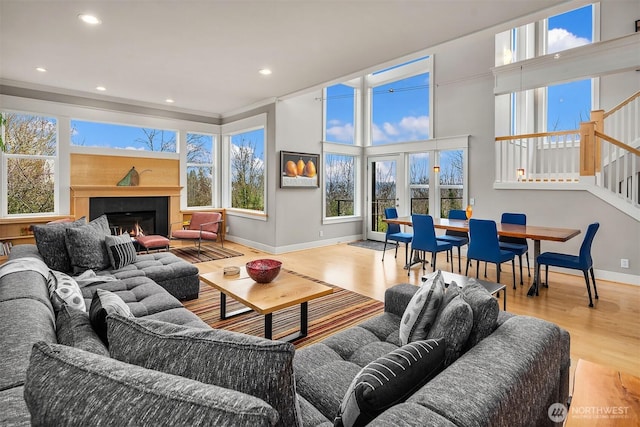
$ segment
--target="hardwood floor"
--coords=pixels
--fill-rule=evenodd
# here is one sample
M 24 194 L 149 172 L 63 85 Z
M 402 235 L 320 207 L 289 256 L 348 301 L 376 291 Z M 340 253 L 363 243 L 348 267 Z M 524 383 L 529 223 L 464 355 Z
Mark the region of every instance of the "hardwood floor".
M 583 277 L 549 272 L 549 288 L 541 288 L 539 297 L 526 297 L 531 280 L 524 269 L 524 286 L 520 286 L 518 268 L 516 264 L 517 289 L 513 291 L 510 267 L 505 263 L 501 281 L 507 286 L 507 311 L 542 318 L 557 324 L 570 332 L 572 367 L 576 366 L 579 358 L 605 365 L 636 376 L 640 376 L 640 287 L 601 280 L 597 281 L 599 300 L 594 300 L 594 308 L 589 308 L 586 288 Z M 249 260 L 264 257 L 282 260 L 284 267 L 382 301 L 386 289 L 398 283 L 411 283 L 417 285 L 422 274 L 417 265 L 412 269 L 409 277 L 403 268 L 404 247 L 400 247 L 397 260 L 393 250 L 387 250 L 384 262 L 380 261 L 384 252 L 341 244 L 277 255 L 273 255 L 230 242 L 225 242 L 225 246 L 246 254 L 242 257 L 197 264 L 201 272 L 213 271 L 228 265 L 241 265 Z M 444 254 L 439 254 L 437 261 L 438 268 L 451 270 Z M 496 280 L 495 267 L 488 267 L 488 280 Z M 454 272 L 457 272 L 458 259 L 454 256 Z M 475 276 L 475 262 L 474 267 L 469 269 L 469 276 Z M 464 257 L 461 268 L 464 275 Z M 481 278 L 485 268 L 481 265 Z M 427 272 L 431 272 L 431 266 L 427 265 Z

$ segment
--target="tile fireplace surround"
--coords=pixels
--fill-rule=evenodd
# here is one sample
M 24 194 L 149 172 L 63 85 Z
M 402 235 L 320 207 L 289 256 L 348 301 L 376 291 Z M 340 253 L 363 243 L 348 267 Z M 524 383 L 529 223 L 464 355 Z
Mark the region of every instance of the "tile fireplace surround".
M 71 187 L 71 196 L 70 213 L 77 218 L 84 216 L 89 218 L 90 214 L 90 199 L 94 197 L 146 197 L 157 196 L 168 197 L 169 205 L 169 225 L 181 222 L 182 218 L 180 211 L 180 191 L 182 187 L 178 186 L 133 186 L 75 185 Z

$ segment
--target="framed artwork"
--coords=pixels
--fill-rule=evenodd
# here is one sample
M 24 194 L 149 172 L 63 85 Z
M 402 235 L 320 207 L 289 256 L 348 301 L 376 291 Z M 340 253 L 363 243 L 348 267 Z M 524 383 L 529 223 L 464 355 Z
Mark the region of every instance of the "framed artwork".
M 280 151 L 280 188 L 315 188 L 319 187 L 319 155 L 315 154 Z

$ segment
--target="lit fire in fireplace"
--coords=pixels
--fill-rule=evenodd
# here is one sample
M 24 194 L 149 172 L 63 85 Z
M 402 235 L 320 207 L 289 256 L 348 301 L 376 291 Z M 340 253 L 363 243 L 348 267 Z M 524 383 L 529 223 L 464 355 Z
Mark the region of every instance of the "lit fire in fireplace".
M 129 234 L 133 237 L 143 236 L 145 235 L 143 230 L 141 226 L 136 222 L 136 223 L 133 227 L 129 232 Z

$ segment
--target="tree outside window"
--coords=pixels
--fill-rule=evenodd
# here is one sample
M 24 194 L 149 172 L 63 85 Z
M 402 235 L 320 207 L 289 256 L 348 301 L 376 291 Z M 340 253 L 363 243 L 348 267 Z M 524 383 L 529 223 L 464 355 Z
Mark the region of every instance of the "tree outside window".
M 265 145 L 264 128 L 230 135 L 231 189 L 231 207 L 234 208 L 254 210 L 264 212 L 265 208 L 265 156 L 264 151 Z
M 463 150 L 448 150 L 439 152 L 440 162 L 439 182 L 440 186 L 440 216 L 444 218 L 448 217 L 449 211 L 453 209 L 457 210 L 463 208 L 464 165 Z
M 11 113 L 5 113 L 5 132 L 4 136 L 7 185 L 7 195 L 6 206 L 8 215 L 44 213 L 53 213 L 55 209 L 55 169 L 57 150 L 57 122 L 55 118 L 27 114 Z
M 187 133 L 187 207 L 194 207 L 213 206 L 213 181 L 214 173 L 213 152 L 215 137 L 210 135 L 195 133 Z
M 325 217 L 353 216 L 355 214 L 356 156 L 337 154 L 325 154 L 325 173 L 324 177 L 325 181 Z

